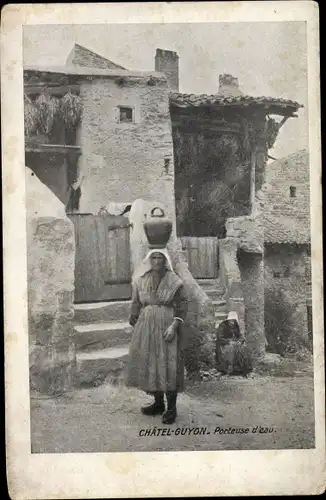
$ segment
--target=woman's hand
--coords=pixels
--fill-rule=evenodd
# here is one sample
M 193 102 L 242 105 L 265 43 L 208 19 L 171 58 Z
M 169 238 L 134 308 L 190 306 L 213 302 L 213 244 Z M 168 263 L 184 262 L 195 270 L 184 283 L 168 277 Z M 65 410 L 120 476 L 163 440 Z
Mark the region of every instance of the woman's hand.
M 133 327 L 136 325 L 138 318 L 137 316 L 133 315 L 131 315 L 129 319 L 129 324 L 132 328 Z
M 171 342 L 174 338 L 177 332 L 178 321 L 173 321 L 173 323 L 169 326 L 165 332 L 164 331 L 163 337 L 167 342 Z

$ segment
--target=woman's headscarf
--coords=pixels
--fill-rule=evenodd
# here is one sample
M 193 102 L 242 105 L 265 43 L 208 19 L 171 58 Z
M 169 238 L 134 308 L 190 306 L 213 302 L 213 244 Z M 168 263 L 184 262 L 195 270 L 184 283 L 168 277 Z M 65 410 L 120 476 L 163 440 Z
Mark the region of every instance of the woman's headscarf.
M 227 320 L 233 320 L 237 322 L 238 323 L 239 323 L 238 316 L 237 312 L 235 311 L 230 311 L 228 314 Z
M 149 250 L 144 260 L 143 260 L 135 271 L 133 278 L 137 277 L 142 276 L 151 269 L 151 263 L 150 258 L 153 253 L 158 253 L 162 254 L 165 258 L 165 266 L 168 270 L 173 271 L 173 267 L 172 264 L 171 259 L 166 249 L 165 248 L 163 249 L 153 249 Z

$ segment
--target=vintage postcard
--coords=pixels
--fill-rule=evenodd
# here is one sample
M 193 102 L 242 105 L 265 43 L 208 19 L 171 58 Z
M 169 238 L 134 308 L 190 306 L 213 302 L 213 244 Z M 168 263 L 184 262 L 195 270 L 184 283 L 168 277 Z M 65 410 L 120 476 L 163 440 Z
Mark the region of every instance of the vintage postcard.
M 325 442 L 320 103 L 318 3 L 307 1 L 248 2 L 53 4 L 7 5 L 2 13 L 1 50 L 5 300 L 6 447 L 9 494 L 14 499 L 185 497 L 319 494 L 325 490 Z

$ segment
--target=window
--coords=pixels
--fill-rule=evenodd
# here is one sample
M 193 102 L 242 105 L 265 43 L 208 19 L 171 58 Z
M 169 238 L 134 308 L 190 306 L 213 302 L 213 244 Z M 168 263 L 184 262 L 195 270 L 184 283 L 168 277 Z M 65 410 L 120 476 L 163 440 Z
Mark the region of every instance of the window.
M 279 271 L 275 271 L 274 269 L 273 273 L 273 277 L 278 278 L 282 277 L 281 276 L 281 273 Z
M 164 169 L 166 174 L 168 174 L 170 169 L 170 158 L 164 158 Z
M 290 186 L 290 197 L 296 197 L 296 187 L 294 186 Z
M 312 342 L 313 338 L 313 322 L 312 307 L 311 305 L 307 305 L 307 314 L 308 332 L 308 337 L 311 342 Z
M 290 275 L 290 268 L 291 267 L 287 266 L 284 271 L 284 277 L 289 277 Z
M 120 123 L 132 123 L 133 121 L 133 108 L 131 107 L 123 106 L 119 106 L 119 119 Z

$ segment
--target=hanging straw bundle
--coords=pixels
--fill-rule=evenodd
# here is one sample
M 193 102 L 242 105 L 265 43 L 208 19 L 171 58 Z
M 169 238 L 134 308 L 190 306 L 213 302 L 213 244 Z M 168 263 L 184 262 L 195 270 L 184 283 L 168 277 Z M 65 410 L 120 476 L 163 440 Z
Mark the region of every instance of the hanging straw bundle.
M 35 104 L 37 108 L 37 112 L 38 132 L 42 134 L 49 134 L 51 131 L 55 120 L 56 114 L 59 109 L 59 100 L 53 97 L 51 97 L 45 94 L 42 94 L 36 99 Z
M 30 136 L 36 132 L 37 126 L 37 109 L 29 97 L 25 94 L 24 97 L 24 124 L 25 134 L 26 136 Z
M 81 118 L 82 110 L 81 100 L 79 96 L 71 93 L 67 93 L 61 100 L 60 107 L 61 117 L 66 127 L 71 130 L 78 124 Z
M 80 97 L 69 93 L 60 99 L 51 96 L 45 93 L 38 96 L 34 103 L 26 95 L 24 96 L 25 116 L 25 134 L 28 136 L 35 134 L 42 135 L 49 135 L 55 127 L 59 126 L 70 130 L 76 127 L 81 118 L 82 106 Z

